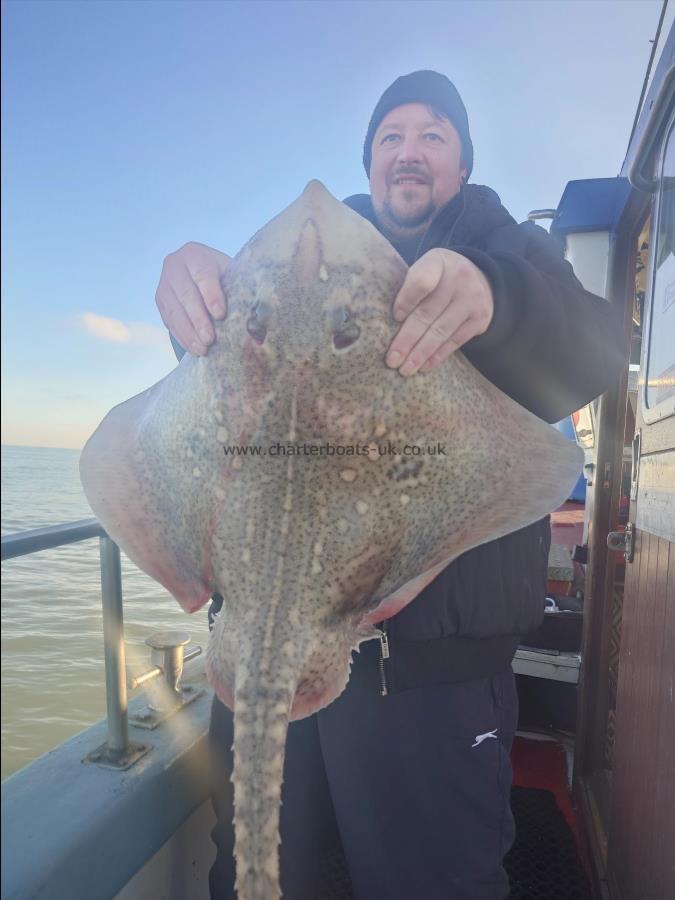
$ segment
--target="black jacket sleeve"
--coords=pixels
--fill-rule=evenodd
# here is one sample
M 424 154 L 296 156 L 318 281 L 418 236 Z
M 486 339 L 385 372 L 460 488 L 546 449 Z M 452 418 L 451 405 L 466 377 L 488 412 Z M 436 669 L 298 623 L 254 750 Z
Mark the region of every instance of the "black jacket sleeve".
M 626 362 L 624 327 L 617 310 L 605 300 L 585 290 L 574 274 L 557 241 L 540 228 L 528 223 L 512 227 L 526 231 L 525 253 L 463 247 L 453 247 L 482 270 L 490 282 L 494 299 L 494 317 L 487 331 L 468 342 L 462 349 L 469 360 L 492 382 L 519 403 L 547 422 L 559 421 L 601 394 L 617 380 Z

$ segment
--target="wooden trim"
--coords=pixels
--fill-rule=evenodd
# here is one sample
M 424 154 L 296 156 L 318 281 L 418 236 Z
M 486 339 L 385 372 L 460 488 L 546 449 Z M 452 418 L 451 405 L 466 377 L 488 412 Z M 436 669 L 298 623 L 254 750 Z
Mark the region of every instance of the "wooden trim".
M 617 744 L 608 850 L 608 874 L 629 900 L 664 900 L 675 895 L 675 861 L 672 850 L 675 839 L 675 759 L 672 752 L 675 739 L 672 692 L 674 678 L 675 628 L 675 545 L 646 532 L 637 531 L 635 561 L 627 567 L 626 592 L 617 713 Z
M 600 818 L 596 814 L 591 792 L 583 778 L 574 784 L 573 796 L 577 807 L 581 813 L 581 819 L 583 823 L 583 830 L 582 837 L 590 865 L 591 886 L 595 897 L 605 900 L 610 900 L 606 877 L 606 861 L 607 841 L 601 826 Z
M 619 234 L 612 249 L 612 257 L 609 270 L 609 297 L 611 302 L 623 309 L 626 367 L 620 382 L 600 398 L 596 428 L 597 454 L 593 490 L 592 518 L 589 524 L 588 559 L 585 588 L 582 645 L 582 668 L 579 680 L 574 779 L 587 777 L 597 765 L 598 733 L 606 727 L 604 717 L 598 715 L 600 695 L 606 700 L 606 685 L 602 682 L 608 663 L 609 641 L 606 624 L 612 606 L 607 601 L 607 576 L 612 573 L 614 562 L 608 555 L 606 537 L 617 514 L 623 456 L 623 424 L 625 417 L 628 377 L 628 362 L 630 357 L 637 242 L 649 209 L 649 200 L 642 205 L 642 216 L 632 229 Z
M 641 521 L 640 510 L 649 500 L 648 484 L 675 502 L 675 486 L 668 468 L 661 484 L 658 473 L 649 468 L 660 456 L 663 465 L 675 449 L 675 419 L 671 417 L 647 423 L 640 403 L 636 423 L 641 435 L 641 456 L 637 500 L 632 499 L 630 520 L 634 523 L 634 560 L 627 566 L 617 705 L 616 748 L 607 867 L 612 896 L 650 900 L 675 897 L 675 860 L 672 849 L 675 841 L 675 717 L 673 709 L 673 689 L 675 682 L 675 542 L 657 534 L 658 517 Z M 644 337 L 641 358 L 642 373 L 648 348 Z M 669 509 L 661 497 L 662 512 Z M 673 532 L 667 522 L 668 537 Z

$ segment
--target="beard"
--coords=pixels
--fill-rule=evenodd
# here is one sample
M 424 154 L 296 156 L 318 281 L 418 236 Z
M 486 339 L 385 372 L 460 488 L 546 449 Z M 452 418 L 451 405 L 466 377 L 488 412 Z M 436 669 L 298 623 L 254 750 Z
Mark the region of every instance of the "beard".
M 393 205 L 389 196 L 383 201 L 382 212 L 382 217 L 389 224 L 397 228 L 414 231 L 426 225 L 433 217 L 436 211 L 435 205 L 431 199 L 421 205 L 405 203 Z M 414 198 L 411 191 L 410 194 L 405 194 L 401 199 L 406 202 Z

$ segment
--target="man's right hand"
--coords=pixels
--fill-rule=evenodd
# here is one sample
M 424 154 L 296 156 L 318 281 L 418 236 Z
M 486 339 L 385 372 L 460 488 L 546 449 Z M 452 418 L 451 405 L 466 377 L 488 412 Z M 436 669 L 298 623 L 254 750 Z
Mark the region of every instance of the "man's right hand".
M 191 354 L 199 356 L 207 354 L 208 347 L 215 339 L 215 332 L 212 319 L 223 319 L 227 311 L 226 299 L 219 280 L 231 260 L 227 255 L 200 243 L 190 242 L 165 258 L 155 298 L 162 320 L 175 339 Z

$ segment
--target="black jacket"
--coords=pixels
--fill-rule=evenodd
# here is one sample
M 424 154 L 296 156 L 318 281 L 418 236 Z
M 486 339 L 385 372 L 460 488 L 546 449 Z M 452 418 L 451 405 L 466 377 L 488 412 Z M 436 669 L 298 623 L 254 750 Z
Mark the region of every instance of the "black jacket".
M 438 213 L 421 242 L 393 244 L 409 265 L 432 248 L 449 248 L 469 258 L 488 277 L 494 296 L 494 317 L 487 331 L 461 348 L 472 364 L 507 395 L 547 422 L 559 421 L 597 396 L 616 381 L 625 363 L 623 326 L 611 304 L 585 290 L 564 258 L 561 245 L 534 223 L 517 224 L 490 188 L 469 184 Z M 426 684 L 482 678 L 502 670 L 513 657 L 521 635 L 537 628 L 543 617 L 550 533 L 549 518 L 469 551 L 449 566 L 411 603 L 384 625 L 391 655 L 382 662 L 389 692 Z M 353 195 L 345 203 L 377 226 L 369 195 Z

